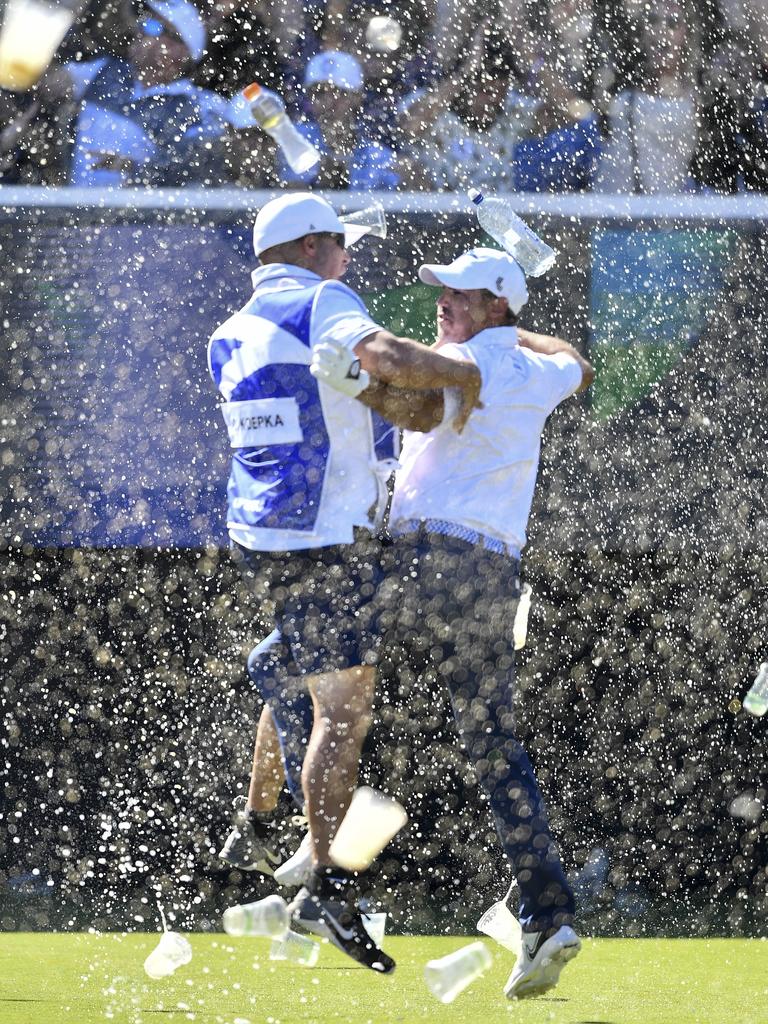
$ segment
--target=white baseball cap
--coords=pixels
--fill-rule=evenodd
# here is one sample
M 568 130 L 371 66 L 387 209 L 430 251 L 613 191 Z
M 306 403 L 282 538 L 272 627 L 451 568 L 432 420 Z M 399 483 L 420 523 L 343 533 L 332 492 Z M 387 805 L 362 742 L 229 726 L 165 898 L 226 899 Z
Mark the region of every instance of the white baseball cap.
M 345 91 L 360 91 L 363 87 L 363 72 L 361 64 L 352 54 L 340 51 L 323 51 L 312 57 L 305 70 L 304 81 L 305 86 L 323 83 L 328 84 Z
M 254 250 L 257 257 L 266 250 L 274 246 L 298 239 L 308 234 L 325 232 L 345 234 L 345 226 L 330 204 L 320 196 L 306 192 L 292 192 L 270 201 L 258 213 L 254 223 L 253 238 Z
M 197 8 L 187 0 L 146 0 L 147 6 L 167 22 L 172 25 L 187 48 L 194 61 L 198 62 L 204 53 L 206 42 L 206 33 L 205 24 Z
M 497 296 L 505 298 L 513 314 L 517 315 L 529 299 L 525 276 L 518 263 L 506 252 L 490 248 L 478 247 L 464 253 L 448 265 L 421 265 L 418 276 L 423 283 L 434 286 L 445 286 L 460 290 L 487 289 Z

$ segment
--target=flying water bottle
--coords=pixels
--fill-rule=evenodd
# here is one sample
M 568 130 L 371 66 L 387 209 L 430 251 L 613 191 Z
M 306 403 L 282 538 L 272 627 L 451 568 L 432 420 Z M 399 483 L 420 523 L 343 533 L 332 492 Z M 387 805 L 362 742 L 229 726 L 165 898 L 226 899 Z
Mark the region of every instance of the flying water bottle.
M 557 253 L 539 238 L 532 230 L 514 211 L 510 200 L 494 197 L 486 197 L 476 189 L 470 189 L 467 195 L 475 205 L 477 218 L 482 228 L 517 261 L 526 276 L 534 277 L 541 276 L 554 265 Z
M 255 124 L 272 137 L 281 149 L 291 169 L 298 174 L 308 171 L 320 161 L 320 153 L 297 129 L 288 117 L 283 100 L 279 95 L 254 82 L 241 91 L 232 101 L 233 124 L 237 127 L 245 127 L 251 124 Z
M 757 677 L 744 699 L 743 704 L 744 709 L 754 716 L 761 717 L 768 711 L 768 661 L 761 664 Z

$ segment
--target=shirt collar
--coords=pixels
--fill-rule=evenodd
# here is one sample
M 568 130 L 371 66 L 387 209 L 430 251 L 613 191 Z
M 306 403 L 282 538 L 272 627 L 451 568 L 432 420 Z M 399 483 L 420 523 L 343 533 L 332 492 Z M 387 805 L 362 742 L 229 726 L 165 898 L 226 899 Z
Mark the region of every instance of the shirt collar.
M 308 286 L 322 280 L 320 276 L 309 270 L 288 264 L 278 263 L 271 263 L 257 268 L 251 274 L 252 285 L 254 289 L 280 290 L 290 288 L 299 288 Z
M 511 348 L 517 347 L 519 343 L 517 329 L 512 326 L 499 326 L 501 327 L 486 328 L 467 340 L 467 343 L 485 345 L 493 345 Z

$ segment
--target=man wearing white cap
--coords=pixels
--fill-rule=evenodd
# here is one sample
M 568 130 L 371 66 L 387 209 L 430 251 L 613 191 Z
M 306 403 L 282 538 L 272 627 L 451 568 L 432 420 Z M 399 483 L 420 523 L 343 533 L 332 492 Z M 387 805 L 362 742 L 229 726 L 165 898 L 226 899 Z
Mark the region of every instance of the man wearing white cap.
M 436 350 L 464 364 L 476 365 L 482 377 L 481 403 L 460 437 L 441 425 L 428 434 L 406 433 L 396 481 L 389 526 L 397 543 L 382 598 L 386 606 L 379 628 L 405 638 L 416 668 L 434 667 L 448 686 L 457 723 L 468 754 L 489 797 L 498 832 L 520 890 L 519 916 L 523 933 L 520 953 L 505 990 L 510 999 L 539 994 L 556 984 L 563 965 L 579 952 L 580 942 L 572 926 L 575 905 L 547 821 L 545 809 L 528 756 L 515 737 L 512 710 L 514 654 L 511 633 L 520 591 L 519 562 L 534 490 L 543 428 L 547 417 L 564 398 L 589 386 L 594 375 L 590 364 L 567 343 L 516 329 L 517 317 L 529 298 L 524 275 L 517 263 L 503 251 L 477 247 L 446 266 L 422 265 L 419 275 L 422 282 L 438 288 Z M 323 363 L 330 382 L 333 362 L 329 352 Z
M 396 433 L 353 399 L 366 385 L 369 371 L 395 389 L 459 389 L 462 396 L 449 429 L 462 429 L 475 405 L 481 382 L 477 367 L 448 358 L 413 341 L 395 337 L 373 322 L 360 298 L 340 281 L 349 263 L 344 224 L 324 198 L 298 192 L 271 201 L 257 214 L 253 247 L 262 265 L 253 273 L 254 294 L 245 306 L 215 331 L 209 346 L 209 369 L 224 400 L 222 409 L 233 452 L 228 492 L 228 528 L 237 562 L 268 585 L 276 606 L 275 624 L 282 637 L 284 686 L 300 675 L 313 696 L 314 724 L 302 776 L 314 849 L 314 871 L 310 884 L 293 906 L 295 924 L 328 936 L 342 950 L 374 970 L 387 973 L 395 964 L 369 940 L 356 906 L 356 879 L 333 867 L 328 848 L 355 788 L 360 751 L 369 724 L 374 685 L 374 668 L 364 665 L 369 643 L 364 631 L 365 607 L 377 588 L 380 551 L 374 535 L 387 500 L 386 480 L 394 464 Z M 344 379 L 335 381 L 341 395 L 311 373 L 314 350 L 328 344 L 348 358 Z M 428 404 L 423 421 L 416 400 L 401 423 L 428 429 L 434 421 Z M 251 833 L 268 845 L 268 829 L 252 814 Z
M 198 9 L 187 0 L 145 0 L 145 13 L 139 17 L 126 60 L 108 56 L 89 61 L 68 62 L 55 80 L 60 100 L 71 99 L 80 103 L 69 180 L 72 185 L 119 187 L 132 184 L 179 185 L 211 179 L 219 185 L 224 171 L 223 146 L 231 121 L 230 103 L 215 93 L 195 86 L 188 77 L 202 58 L 206 43 L 206 29 Z
M 303 174 L 292 172 L 282 157 L 278 157 L 278 170 L 282 180 L 289 185 L 300 184 L 324 189 L 385 190 L 397 188 L 399 181 L 395 166 L 395 155 L 389 147 L 367 137 L 363 122 L 364 80 L 362 65 L 354 55 L 342 51 L 331 50 L 318 53 L 309 60 L 304 75 L 304 85 L 309 103 L 308 116 L 296 126 L 321 154 L 320 164 Z

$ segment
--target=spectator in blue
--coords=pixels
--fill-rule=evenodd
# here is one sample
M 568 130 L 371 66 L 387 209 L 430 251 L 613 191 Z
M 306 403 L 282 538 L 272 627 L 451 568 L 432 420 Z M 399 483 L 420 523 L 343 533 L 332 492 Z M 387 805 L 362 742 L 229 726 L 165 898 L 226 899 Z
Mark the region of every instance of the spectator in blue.
M 599 162 L 601 149 L 601 138 L 598 120 L 590 105 L 569 88 L 566 77 L 556 62 L 541 65 L 538 71 L 539 98 L 526 136 L 516 143 L 513 156 L 513 188 L 518 191 L 547 193 L 580 192 L 592 188 Z
M 204 23 L 196 7 L 187 0 L 146 0 L 147 14 L 139 20 L 126 60 L 108 55 L 86 62 L 70 61 L 59 72 L 60 96 L 80 103 L 74 128 L 74 145 L 68 182 L 74 185 L 114 187 L 129 185 L 177 186 L 191 183 L 220 184 L 224 174 L 224 141 L 228 134 L 229 104 L 223 97 L 194 85 L 189 79 L 204 52 L 206 37 Z
M 278 156 L 280 177 L 284 185 L 334 190 L 391 190 L 397 187 L 399 180 L 395 167 L 395 157 L 391 149 L 367 135 L 363 119 L 364 79 L 361 64 L 353 55 L 342 51 L 324 51 L 314 56 L 308 63 L 303 79 L 308 101 L 307 115 L 296 127 L 312 142 L 321 154 L 320 164 L 302 175 L 291 171 L 282 156 Z

